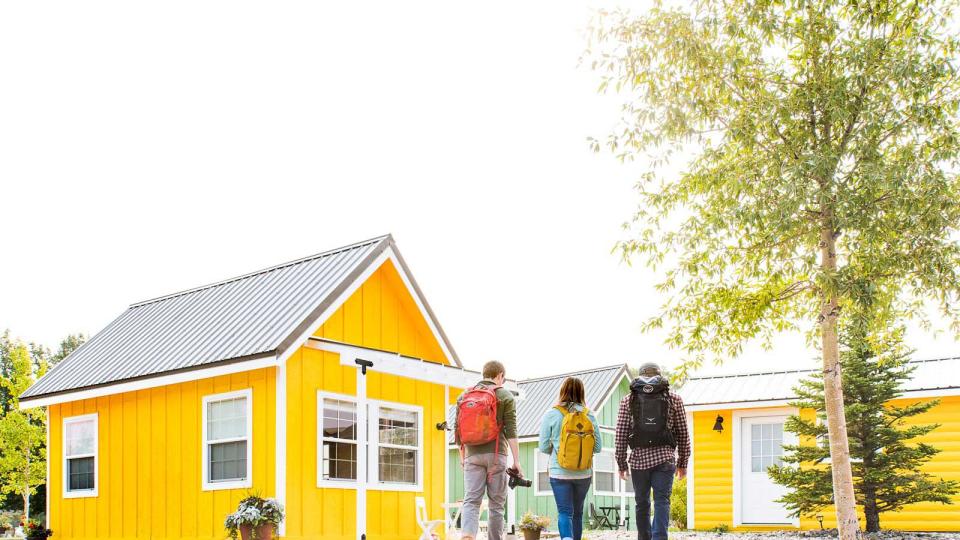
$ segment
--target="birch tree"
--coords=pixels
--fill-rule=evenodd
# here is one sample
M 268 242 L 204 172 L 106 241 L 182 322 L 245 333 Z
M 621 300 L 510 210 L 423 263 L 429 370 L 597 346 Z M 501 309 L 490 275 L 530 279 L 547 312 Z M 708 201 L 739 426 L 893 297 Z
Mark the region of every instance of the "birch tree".
M 684 351 L 689 365 L 735 357 L 748 340 L 769 344 L 778 332 L 806 330 L 821 354 L 833 487 L 840 538 L 851 540 L 859 535 L 844 413 L 837 329 L 856 281 L 891 283 L 890 306 L 921 318 L 928 307 L 937 306 L 956 329 L 960 258 L 956 235 L 960 217 L 960 183 L 953 172 L 960 147 L 957 128 L 958 82 L 952 1 L 840 0 L 700 0 L 683 9 L 657 4 L 642 16 L 623 12 L 601 13 L 592 29 L 586 59 L 599 75 L 601 92 L 616 92 L 623 101 L 621 122 L 606 139 L 590 139 L 595 150 L 607 148 L 623 161 L 639 159 L 651 165 L 636 183 L 641 200 L 621 249 L 627 259 L 639 258 L 657 270 L 661 278 L 657 288 L 669 299 L 645 327 L 666 329 L 669 344 Z M 688 163 L 677 173 L 677 163 L 685 155 Z

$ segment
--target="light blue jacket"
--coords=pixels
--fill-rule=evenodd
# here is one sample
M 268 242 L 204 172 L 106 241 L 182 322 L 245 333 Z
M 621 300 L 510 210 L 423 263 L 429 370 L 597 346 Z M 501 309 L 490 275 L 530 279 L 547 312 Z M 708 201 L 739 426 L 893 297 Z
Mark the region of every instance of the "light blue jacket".
M 549 477 L 560 479 L 575 479 L 592 477 L 592 467 L 585 470 L 577 471 L 562 468 L 557 463 L 557 451 L 559 447 L 560 432 L 564 414 L 556 408 L 551 408 L 544 416 L 541 425 L 539 440 L 539 451 L 550 456 Z M 600 453 L 602 446 L 601 434 L 598 423 L 592 413 L 588 412 L 587 416 L 593 424 L 595 432 L 595 439 L 594 454 Z M 576 411 L 585 409 L 581 404 L 568 404 L 567 407 L 574 407 Z

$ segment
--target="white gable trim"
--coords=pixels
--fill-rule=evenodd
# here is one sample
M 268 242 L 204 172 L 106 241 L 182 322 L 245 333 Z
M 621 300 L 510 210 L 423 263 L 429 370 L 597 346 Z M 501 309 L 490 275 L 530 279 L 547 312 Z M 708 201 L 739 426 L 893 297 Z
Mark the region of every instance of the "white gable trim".
M 396 269 L 409 293 L 414 300 L 421 314 L 451 365 L 460 367 L 460 363 L 449 348 L 436 322 L 427 309 L 423 300 L 407 274 L 405 267 L 400 260 L 391 245 L 386 248 L 354 281 L 339 297 L 325 309 L 287 349 L 280 354 L 279 361 L 283 363 L 312 337 L 316 331 L 378 270 L 382 267 L 387 260 L 391 261 Z
M 785 399 L 776 399 L 746 402 L 730 402 L 703 404 L 685 405 L 685 410 L 693 412 L 698 411 L 703 411 L 751 409 L 788 406 L 799 398 L 787 398 Z M 912 390 L 903 391 L 900 396 L 893 399 L 907 399 L 930 398 L 956 396 L 960 396 L 960 387 L 955 388 L 934 389 L 926 390 Z

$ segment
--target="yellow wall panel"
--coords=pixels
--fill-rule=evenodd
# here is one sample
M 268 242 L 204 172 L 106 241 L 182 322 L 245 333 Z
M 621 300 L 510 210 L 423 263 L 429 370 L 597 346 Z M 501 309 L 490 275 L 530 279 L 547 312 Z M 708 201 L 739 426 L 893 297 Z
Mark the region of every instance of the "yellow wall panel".
M 51 526 L 58 538 L 87 540 L 109 538 L 191 539 L 224 537 L 223 519 L 248 490 L 240 489 L 205 492 L 201 490 L 201 409 L 203 396 L 214 392 L 251 388 L 253 395 L 253 460 L 266 459 L 274 446 L 273 421 L 264 417 L 275 410 L 275 369 L 269 368 L 240 374 L 50 406 L 50 514 Z M 63 418 L 92 413 L 98 414 L 98 493 L 96 497 L 63 499 L 63 451 L 62 424 Z M 263 464 L 253 469 L 253 489 L 272 497 L 274 489 L 274 468 Z
M 733 461 L 732 410 L 695 412 L 693 416 L 694 438 L 695 528 L 708 529 L 720 524 L 733 525 L 732 468 Z M 923 415 L 910 419 L 911 424 L 941 424 L 937 430 L 918 440 L 932 444 L 942 451 L 924 467 L 925 471 L 948 480 L 960 481 L 960 396 L 940 398 L 941 403 Z M 953 505 L 944 505 L 937 503 L 920 503 L 906 506 L 901 511 L 881 514 L 881 527 L 886 529 L 933 531 L 960 531 L 960 496 L 956 496 Z M 822 511 L 824 528 L 833 528 L 836 524 L 834 508 L 828 507 Z M 716 414 L 722 414 L 727 428 L 722 435 L 711 431 Z M 818 529 L 821 524 L 813 517 L 801 516 L 801 529 Z M 928 401 L 927 397 L 897 400 L 892 403 L 900 405 Z M 802 410 L 801 416 L 812 419 L 815 413 L 811 410 Z M 739 527 L 736 530 L 755 530 L 755 528 Z M 865 523 L 860 511 L 861 527 Z

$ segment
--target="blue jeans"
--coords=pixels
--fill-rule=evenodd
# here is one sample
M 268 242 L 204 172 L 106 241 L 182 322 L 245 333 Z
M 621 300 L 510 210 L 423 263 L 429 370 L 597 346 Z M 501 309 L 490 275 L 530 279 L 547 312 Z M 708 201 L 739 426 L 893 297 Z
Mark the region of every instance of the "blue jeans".
M 670 517 L 670 500 L 674 476 L 676 469 L 674 464 L 666 462 L 649 469 L 631 469 L 631 476 L 635 493 L 638 536 L 639 540 L 667 540 Z M 652 489 L 653 495 L 654 514 L 651 530 L 650 513 L 650 494 Z
M 550 478 L 550 483 L 553 491 L 558 512 L 557 523 L 561 539 L 581 540 L 583 527 L 583 508 L 585 499 L 592 482 L 592 478 L 576 479 L 558 479 Z

